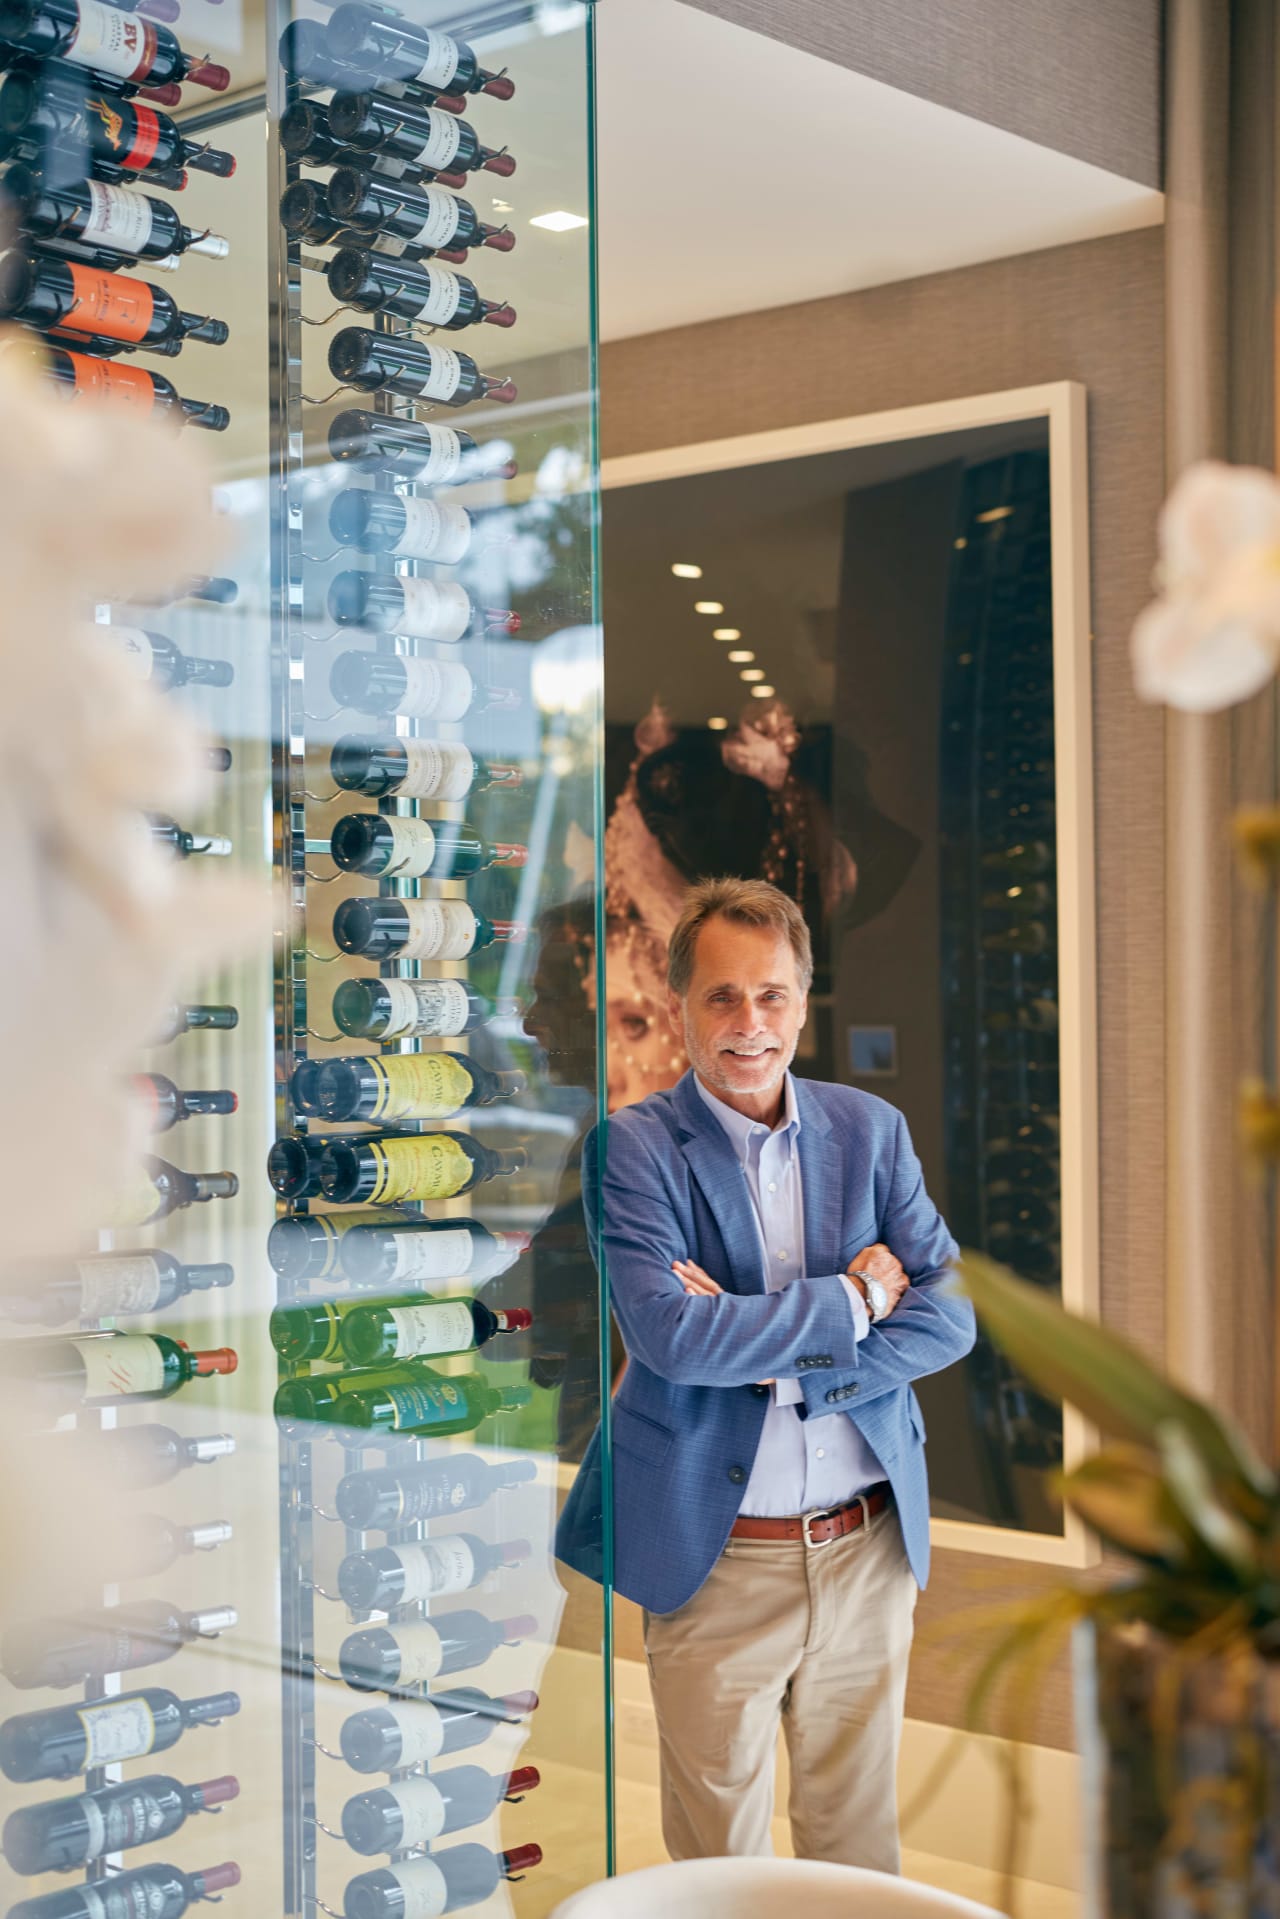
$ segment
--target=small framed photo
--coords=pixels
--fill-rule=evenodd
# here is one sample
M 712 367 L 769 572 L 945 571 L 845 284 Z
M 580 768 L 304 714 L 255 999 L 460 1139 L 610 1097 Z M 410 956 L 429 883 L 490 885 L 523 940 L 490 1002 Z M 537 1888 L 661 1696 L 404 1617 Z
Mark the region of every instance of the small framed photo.
M 855 1078 L 889 1078 L 898 1076 L 897 1029 L 892 1026 L 850 1026 L 848 1030 L 848 1057 L 851 1076 Z

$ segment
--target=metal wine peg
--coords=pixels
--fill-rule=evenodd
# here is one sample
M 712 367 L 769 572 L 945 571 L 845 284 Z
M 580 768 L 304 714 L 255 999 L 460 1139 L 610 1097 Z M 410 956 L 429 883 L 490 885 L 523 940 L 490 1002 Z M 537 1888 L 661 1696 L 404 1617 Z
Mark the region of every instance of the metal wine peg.
M 308 957 L 320 963 L 329 964 L 334 963 L 345 956 L 339 953 L 328 955 L 321 954 L 308 947 L 304 949 Z
M 350 710 L 340 705 L 333 709 L 330 713 L 322 715 L 304 708 L 304 717 L 312 722 L 325 723 L 337 717 L 339 713 Z
M 327 1836 L 342 1843 L 346 1843 L 344 1834 L 331 1828 L 316 1815 L 313 1820 L 316 1828 Z
M 301 551 L 301 558 L 308 563 L 317 564 L 327 564 L 345 550 L 342 546 L 334 549 L 329 555 L 323 556 Z
M 322 319 L 314 319 L 304 314 L 299 315 L 302 324 L 314 327 L 322 327 L 328 325 L 340 314 L 358 312 L 355 308 L 347 304 L 341 304 L 332 309 L 329 315 Z
M 328 1758 L 344 1765 L 347 1763 L 344 1756 L 339 1752 L 335 1752 L 324 1745 L 313 1736 L 303 1742 Z
M 317 1893 L 314 1897 L 314 1902 L 318 1909 L 327 1915 L 329 1919 L 344 1919 L 344 1915 L 336 1911 L 322 1900 Z
M 304 796 L 308 799 L 321 804 L 329 804 L 343 796 L 343 789 L 335 788 L 333 792 L 328 795 L 322 795 L 310 789 L 303 788 Z
M 313 1579 L 303 1578 L 300 1583 L 306 1588 L 328 1601 L 341 1604 L 345 1603 L 340 1596 L 329 1592 Z
M 325 1043 L 338 1043 L 348 1036 L 337 1033 L 327 1034 L 308 1026 L 303 1029 L 311 1037 Z M 335 1523 L 346 1523 L 341 1521 L 340 1516 L 326 1511 L 317 1505 L 311 1504 L 308 1509 L 319 1516 Z
M 331 1523 L 344 1523 L 340 1516 L 325 1509 L 314 1502 L 300 1502 L 301 1508 Z M 336 1034 L 332 1036 L 323 1035 L 308 1027 L 304 1029 L 310 1036 L 320 1039 L 326 1039 L 331 1038 L 336 1041 L 340 1036 Z
M 300 398 L 306 403 L 316 405 L 327 405 L 340 394 L 349 390 L 345 385 L 340 384 L 332 390 L 330 394 L 322 398 L 301 393 Z
M 304 868 L 304 876 L 310 883 L 320 885 L 333 883 L 344 875 L 339 871 L 327 876 L 316 875 L 310 868 Z

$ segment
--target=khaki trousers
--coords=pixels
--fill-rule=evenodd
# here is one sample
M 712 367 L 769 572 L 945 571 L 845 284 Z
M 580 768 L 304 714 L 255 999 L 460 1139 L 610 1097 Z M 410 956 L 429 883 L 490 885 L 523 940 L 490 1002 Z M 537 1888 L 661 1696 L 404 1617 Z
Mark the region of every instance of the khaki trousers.
M 644 1640 L 660 1742 L 663 1834 L 671 1858 L 771 1854 L 778 1723 L 787 1740 L 791 1778 L 788 1810 L 795 1856 L 899 1872 L 896 1779 L 917 1588 L 903 1546 L 896 1509 L 891 1505 L 871 1522 L 824 1546 L 730 1539 L 705 1584 L 686 1605 L 667 1615 L 644 1614 Z

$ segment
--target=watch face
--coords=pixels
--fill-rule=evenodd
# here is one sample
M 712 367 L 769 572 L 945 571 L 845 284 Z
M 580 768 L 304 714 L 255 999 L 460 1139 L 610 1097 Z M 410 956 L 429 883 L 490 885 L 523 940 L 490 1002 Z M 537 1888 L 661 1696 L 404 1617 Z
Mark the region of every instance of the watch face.
M 887 1291 L 881 1283 L 872 1279 L 868 1284 L 868 1291 L 874 1317 L 878 1319 L 885 1314 L 888 1304 L 888 1296 Z

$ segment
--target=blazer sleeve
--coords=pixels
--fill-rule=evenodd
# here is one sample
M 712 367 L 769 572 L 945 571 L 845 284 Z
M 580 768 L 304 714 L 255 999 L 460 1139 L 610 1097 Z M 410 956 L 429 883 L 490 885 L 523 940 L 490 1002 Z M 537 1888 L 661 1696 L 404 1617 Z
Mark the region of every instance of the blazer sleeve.
M 886 1207 L 879 1223 L 880 1238 L 900 1260 L 912 1283 L 888 1318 L 873 1326 L 856 1348 L 848 1374 L 857 1391 L 857 1405 L 826 1399 L 833 1380 L 806 1374 L 803 1384 L 807 1411 L 811 1417 L 849 1410 L 953 1364 L 972 1349 L 977 1332 L 973 1304 L 953 1289 L 949 1275 L 959 1250 L 927 1192 L 904 1117 L 897 1113 L 894 1167 Z
M 648 1146 L 629 1129 L 611 1122 L 602 1166 L 596 1129 L 584 1148 L 584 1191 L 593 1253 L 604 1259 L 612 1305 L 630 1353 L 651 1371 L 676 1384 L 733 1388 L 772 1378 L 807 1378 L 811 1369 L 798 1361 L 822 1359 L 825 1378 L 854 1365 L 857 1348 L 855 1319 L 840 1275 L 795 1282 L 771 1294 L 688 1296 L 671 1269 L 674 1260 L 695 1256 L 660 1167 Z

